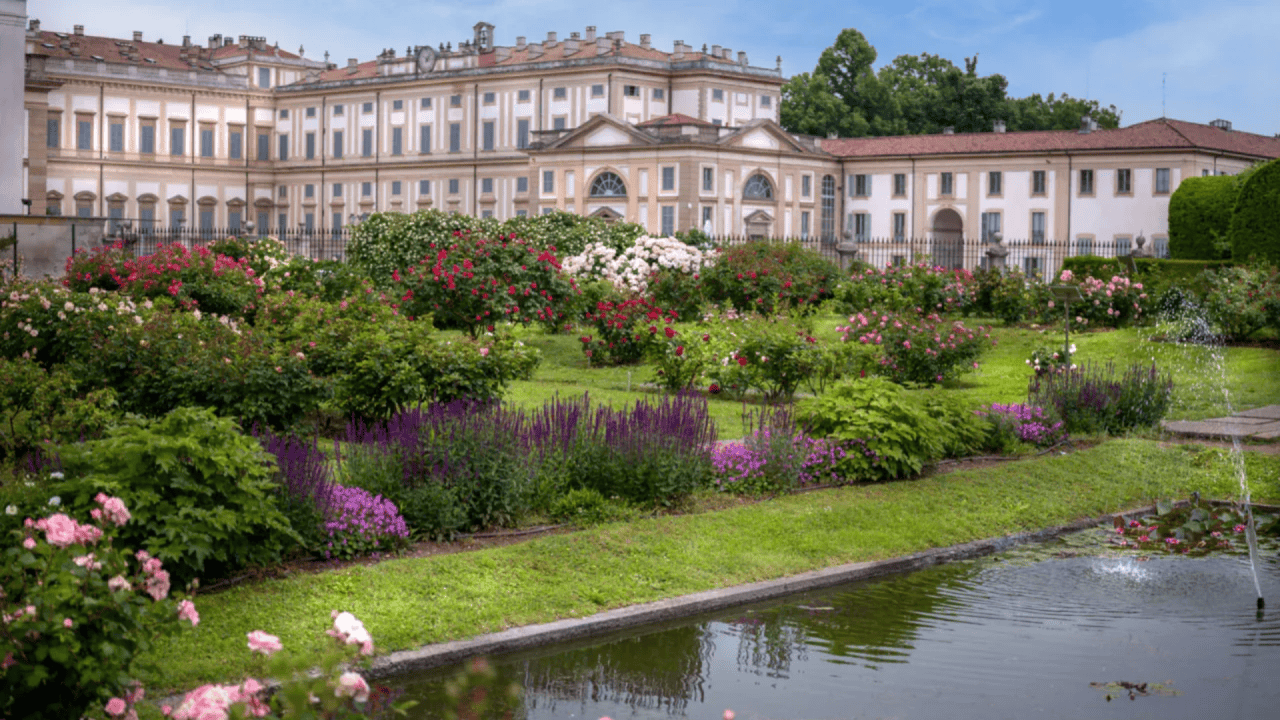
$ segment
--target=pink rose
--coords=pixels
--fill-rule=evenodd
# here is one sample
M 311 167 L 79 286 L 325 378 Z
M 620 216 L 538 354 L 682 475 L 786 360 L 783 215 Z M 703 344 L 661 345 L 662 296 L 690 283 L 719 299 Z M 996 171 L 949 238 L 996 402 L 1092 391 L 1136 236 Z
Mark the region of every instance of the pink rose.
M 112 697 L 106 704 L 105 709 L 108 715 L 116 716 L 123 715 L 126 710 L 126 705 L 123 699 L 116 697 Z
M 191 623 L 193 627 L 199 625 L 199 616 L 193 603 L 189 599 L 184 599 L 179 603 L 178 612 L 178 616 L 180 620 L 187 620 Z
M 339 678 L 335 693 L 335 697 L 351 697 L 357 702 L 367 702 L 369 694 L 369 687 L 363 677 L 357 673 L 353 672 L 347 672 L 342 674 Z
M 259 630 L 257 630 L 247 633 L 248 641 L 248 648 L 253 652 L 258 652 L 268 656 L 282 649 L 282 645 L 278 637 L 269 634 Z
M 132 588 L 130 583 L 122 575 L 118 575 L 108 580 L 108 586 L 110 591 L 114 592 L 122 590 L 131 590 Z
M 29 550 L 34 549 L 37 544 L 34 538 L 28 537 L 23 540 L 23 547 Z
M 47 541 L 56 547 L 63 548 L 75 542 L 75 538 L 77 526 L 76 522 L 65 514 L 59 513 L 37 522 L 37 526 L 45 531 Z

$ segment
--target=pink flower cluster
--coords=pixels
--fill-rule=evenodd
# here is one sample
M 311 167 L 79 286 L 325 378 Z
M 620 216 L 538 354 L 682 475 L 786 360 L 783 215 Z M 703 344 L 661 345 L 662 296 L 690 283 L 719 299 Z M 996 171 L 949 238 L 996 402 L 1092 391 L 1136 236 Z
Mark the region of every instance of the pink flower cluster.
M 259 630 L 255 630 L 247 633 L 248 643 L 248 647 L 251 652 L 258 652 L 264 655 L 269 656 L 283 649 L 283 647 L 278 637 Z
M 58 548 L 64 548 L 73 544 L 90 545 L 96 543 L 102 536 L 101 529 L 92 525 L 80 524 L 65 514 L 59 513 L 36 521 L 27 520 L 28 526 L 44 532 L 48 543 Z
M 166 706 L 162 706 L 162 712 L 175 720 L 225 720 L 229 718 L 232 706 L 239 704 L 244 705 L 244 714 L 236 716 L 265 717 L 270 711 L 269 705 L 261 698 L 264 687 L 259 681 L 248 677 L 244 682 L 238 685 L 223 685 L 209 684 L 187 693 L 182 703 L 175 709 Z
M 157 558 L 151 557 L 149 553 L 140 549 L 136 554 L 137 559 L 142 563 L 142 570 L 147 577 L 143 582 L 144 590 L 156 601 L 162 600 L 168 595 L 170 588 L 170 576 L 168 572 L 163 570 L 161 561 Z
M 361 654 L 370 656 L 373 652 L 373 645 L 371 637 L 361 621 L 348 612 L 340 612 L 335 610 L 331 613 L 334 621 L 332 628 L 326 632 L 331 636 L 348 645 L 359 645 Z
M 124 698 L 114 697 L 110 698 L 104 708 L 107 714 L 113 718 L 117 717 L 123 720 L 139 720 L 134 706 L 145 696 L 145 692 L 141 684 L 135 682 L 133 688 Z

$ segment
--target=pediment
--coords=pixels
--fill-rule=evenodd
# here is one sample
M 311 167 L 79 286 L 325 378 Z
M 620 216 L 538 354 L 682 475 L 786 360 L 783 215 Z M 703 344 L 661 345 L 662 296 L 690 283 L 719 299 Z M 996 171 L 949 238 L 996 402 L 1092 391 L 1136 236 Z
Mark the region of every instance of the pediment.
M 651 145 L 655 143 L 655 139 L 607 113 L 602 113 L 591 118 L 581 126 L 569 132 L 546 146 L 542 151 L 552 151 L 570 148 L 599 147 L 613 147 L 643 145 Z
M 619 128 L 609 125 L 605 125 L 585 136 L 582 141 L 583 145 L 592 147 L 605 146 L 613 146 L 630 144 L 630 135 Z
M 745 216 L 744 221 L 747 223 L 770 223 L 773 221 L 773 217 L 767 211 L 761 210 L 757 210 Z
M 743 134 L 738 144 L 741 146 L 755 149 L 776 150 L 779 146 L 779 140 L 766 131 L 761 129 L 755 129 Z
M 812 150 L 804 146 L 772 120 L 763 119 L 750 122 L 720 139 L 720 144 L 731 147 L 740 147 L 745 149 L 783 151 L 807 154 L 813 154 Z

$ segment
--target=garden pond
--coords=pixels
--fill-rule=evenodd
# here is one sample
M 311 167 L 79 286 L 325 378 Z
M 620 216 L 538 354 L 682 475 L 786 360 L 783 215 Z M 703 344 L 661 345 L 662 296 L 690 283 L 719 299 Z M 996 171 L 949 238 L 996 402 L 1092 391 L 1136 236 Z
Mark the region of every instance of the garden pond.
M 1259 612 L 1247 554 L 1214 553 L 1203 557 L 1117 548 L 1120 535 L 1108 526 L 989 556 L 866 581 L 613 636 L 492 658 L 499 687 L 517 686 L 519 699 L 495 702 L 479 717 L 550 718 L 719 718 L 727 708 L 739 718 L 1161 718 L 1272 718 L 1280 700 L 1280 609 Z M 389 685 L 419 703 L 409 717 L 434 718 L 448 705 L 446 685 L 461 669 L 457 666 L 392 680 Z M 1258 572 L 1264 597 L 1280 599 L 1280 544 L 1263 544 Z

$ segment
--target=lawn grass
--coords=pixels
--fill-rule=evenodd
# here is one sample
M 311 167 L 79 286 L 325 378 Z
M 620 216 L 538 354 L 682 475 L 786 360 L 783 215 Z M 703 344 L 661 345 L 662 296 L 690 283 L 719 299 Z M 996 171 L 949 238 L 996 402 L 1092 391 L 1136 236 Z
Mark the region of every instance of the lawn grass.
M 851 486 L 803 494 L 712 512 L 642 519 L 470 553 L 406 559 L 263 582 L 196 599 L 202 620 L 198 628 L 160 645 L 145 659 L 157 663 L 159 674 L 144 678 L 152 695 L 214 681 L 236 679 L 255 670 L 244 635 L 255 628 L 279 635 L 288 650 L 315 654 L 332 641 L 323 635 L 333 609 L 349 610 L 366 623 L 382 653 L 561 618 L 580 617 L 611 608 L 788 575 L 837 564 L 894 557 L 930 548 L 1050 526 L 1200 490 L 1206 497 L 1231 498 L 1239 488 L 1220 450 L 1162 446 L 1146 439 L 1119 439 L 1077 452 L 909 481 Z M 1280 457 L 1247 454 L 1256 501 L 1280 501 Z

